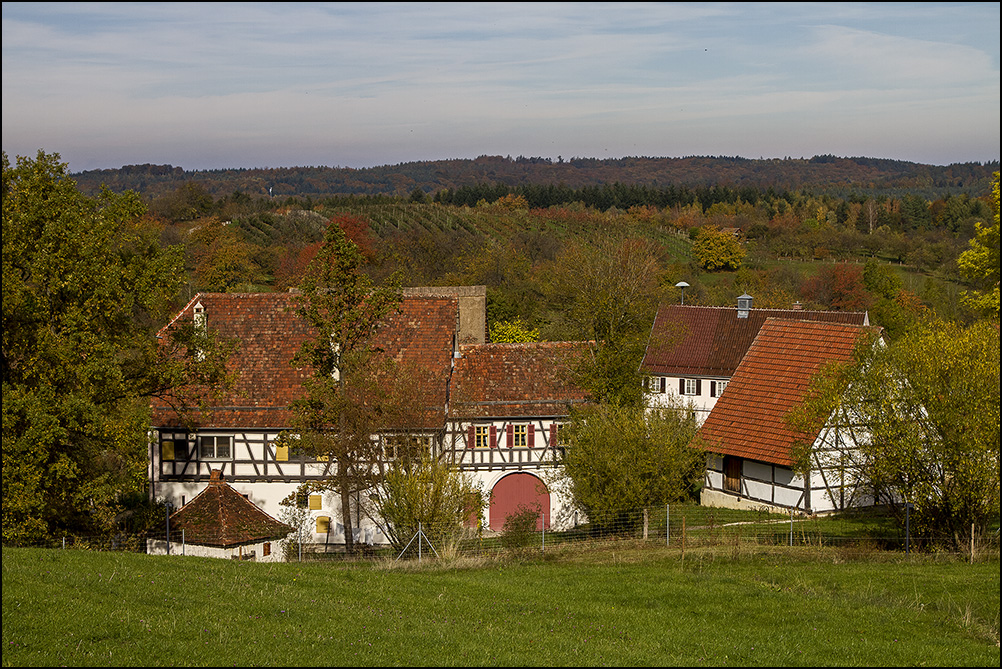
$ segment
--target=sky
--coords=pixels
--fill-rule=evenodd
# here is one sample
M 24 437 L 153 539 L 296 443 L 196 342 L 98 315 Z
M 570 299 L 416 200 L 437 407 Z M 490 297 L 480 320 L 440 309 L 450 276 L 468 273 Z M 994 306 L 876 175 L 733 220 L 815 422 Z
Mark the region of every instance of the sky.
M 4 3 L 2 12 L 2 148 L 9 158 L 57 152 L 72 172 L 152 162 L 196 169 L 310 166 L 364 167 L 485 155 L 600 158 L 703 155 L 778 158 L 826 154 L 888 158 L 938 165 L 1000 159 L 1000 3 L 236 3 Z

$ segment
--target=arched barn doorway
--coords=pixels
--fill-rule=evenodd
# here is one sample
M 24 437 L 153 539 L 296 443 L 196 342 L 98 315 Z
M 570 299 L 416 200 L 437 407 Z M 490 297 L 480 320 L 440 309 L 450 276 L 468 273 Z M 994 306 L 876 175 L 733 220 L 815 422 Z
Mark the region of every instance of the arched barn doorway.
M 543 517 L 537 524 L 537 530 L 550 527 L 550 495 L 544 482 L 535 476 L 524 472 L 508 474 L 497 482 L 493 488 L 489 513 L 489 521 L 490 529 L 494 531 L 501 531 L 508 515 L 517 511 L 520 506 L 537 507 L 541 509 Z

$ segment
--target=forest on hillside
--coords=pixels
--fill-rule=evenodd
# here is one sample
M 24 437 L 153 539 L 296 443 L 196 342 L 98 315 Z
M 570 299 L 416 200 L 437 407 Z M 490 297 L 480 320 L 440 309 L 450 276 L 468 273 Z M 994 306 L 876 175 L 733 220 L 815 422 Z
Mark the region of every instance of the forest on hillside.
M 899 197 L 909 194 L 931 200 L 948 195 L 977 195 L 988 191 L 992 173 L 1000 168 L 997 161 L 984 164 L 976 162 L 937 166 L 887 159 L 822 155 L 810 158 L 752 159 L 738 157 L 692 156 L 679 158 L 629 157 L 611 159 L 483 156 L 479 158 L 413 162 L 359 169 L 327 166 L 199 170 L 187 171 L 178 166 L 146 164 L 72 174 L 83 193 L 94 197 L 104 185 L 116 192 L 133 190 L 147 199 L 165 195 L 185 183 L 198 183 L 216 198 L 238 192 L 253 196 L 288 197 L 326 197 L 340 195 L 407 196 L 417 192 L 428 196 L 473 186 L 557 186 L 572 190 L 606 185 L 643 186 L 653 189 L 729 187 L 779 191 L 798 190 L 848 197 Z M 559 202 L 541 203 L 530 199 L 532 206 L 548 206 Z
M 405 285 L 487 285 L 490 322 L 519 321 L 549 340 L 576 337 L 561 308 L 567 297 L 555 277 L 571 276 L 583 250 L 613 254 L 630 244 L 639 244 L 656 259 L 661 299 L 680 299 L 675 283 L 687 281 L 686 303 L 729 305 L 747 291 L 759 307 L 865 310 L 893 335 L 927 311 L 952 319 L 973 320 L 959 300 L 964 290 L 982 287 L 962 275 L 956 259 L 969 248 L 978 223 L 990 223 L 993 215 L 989 186 L 976 197 L 943 195 L 931 201 L 909 193 L 898 197 L 866 197 L 726 186 L 661 188 L 615 184 L 596 186 L 473 184 L 440 191 L 432 196 L 417 191 L 407 196 L 255 197 L 242 192 L 216 197 L 200 182 L 187 182 L 148 203 L 150 225 L 158 226 L 163 245 L 181 244 L 186 250 L 189 296 L 198 291 L 271 291 L 295 287 L 330 223 L 340 224 L 365 253 L 366 271 L 378 281 L 402 271 Z

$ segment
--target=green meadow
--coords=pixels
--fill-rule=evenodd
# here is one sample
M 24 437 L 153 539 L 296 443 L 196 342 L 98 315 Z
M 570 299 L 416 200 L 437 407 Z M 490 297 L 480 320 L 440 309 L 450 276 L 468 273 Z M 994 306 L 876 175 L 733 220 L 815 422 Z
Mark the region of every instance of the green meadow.
M 613 546 L 556 548 L 542 556 L 534 552 L 503 558 L 458 558 L 427 562 L 241 563 L 216 559 L 8 547 L 2 552 L 3 666 L 28 665 L 309 665 L 361 666 L 378 665 L 631 665 L 666 666 L 999 665 L 999 558 L 970 564 L 957 557 L 874 552 L 860 556 L 835 549 L 811 547 L 695 548 L 685 551 L 622 542 Z

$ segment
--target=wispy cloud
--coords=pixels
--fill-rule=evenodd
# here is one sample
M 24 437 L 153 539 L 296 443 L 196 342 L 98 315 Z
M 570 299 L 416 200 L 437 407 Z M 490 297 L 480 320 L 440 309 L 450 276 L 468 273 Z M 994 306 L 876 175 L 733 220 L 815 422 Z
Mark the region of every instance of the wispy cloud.
M 999 158 L 999 4 L 873 3 L 851 4 L 450 3 L 96 4 L 5 3 L 3 15 L 3 145 L 8 154 L 59 150 L 75 170 L 133 162 L 170 162 L 187 168 L 318 163 L 362 165 L 494 153 L 556 156 L 705 153 L 753 155 L 868 154 L 932 162 Z

